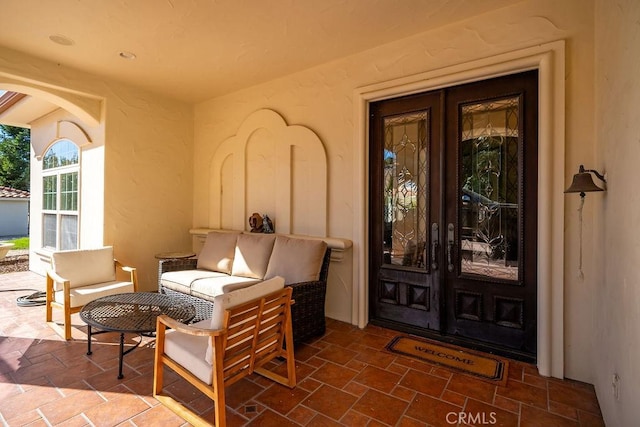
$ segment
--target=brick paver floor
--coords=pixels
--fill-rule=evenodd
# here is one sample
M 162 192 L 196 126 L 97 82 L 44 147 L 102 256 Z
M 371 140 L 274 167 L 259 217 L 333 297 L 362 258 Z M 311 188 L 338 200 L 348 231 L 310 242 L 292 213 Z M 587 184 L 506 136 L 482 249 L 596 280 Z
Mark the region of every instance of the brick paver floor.
M 296 348 L 298 386 L 291 390 L 256 375 L 240 381 L 227 389 L 228 426 L 442 426 L 465 425 L 534 426 L 604 426 L 593 386 L 579 382 L 541 377 L 533 365 L 510 361 L 507 386 L 503 387 L 434 365 L 390 353 L 383 348 L 398 333 L 377 327 L 359 328 L 329 319 L 327 333 L 321 338 Z M 91 426 L 182 426 L 187 424 L 152 397 L 152 386 L 154 339 L 145 337 L 140 348 L 125 356 L 124 379 L 117 380 L 117 334 L 97 335 L 92 357 L 86 355 L 86 327 L 77 315 L 72 316 L 73 341 L 65 342 L 45 322 L 44 306 L 18 306 L 16 299 L 33 291 L 0 292 L 0 422 L 8 426 L 40 425 Z M 168 372 L 165 389 L 199 413 L 210 416 L 212 404 L 192 386 Z M 30 272 L 0 274 L 0 290 L 17 289 L 44 289 L 44 278 Z M 139 339 L 132 334 L 126 341 L 130 344 Z M 60 320 L 60 310 L 54 310 L 54 319 Z

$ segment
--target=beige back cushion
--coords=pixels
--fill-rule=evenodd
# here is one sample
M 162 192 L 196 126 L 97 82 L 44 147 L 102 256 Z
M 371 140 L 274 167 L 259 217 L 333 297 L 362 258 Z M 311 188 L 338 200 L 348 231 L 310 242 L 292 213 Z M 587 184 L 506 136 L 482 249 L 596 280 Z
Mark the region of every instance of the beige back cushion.
M 63 278 L 70 281 L 71 288 L 106 282 L 115 281 L 116 279 L 113 246 L 96 249 L 78 250 L 54 252 L 51 261 L 53 271 Z
M 275 235 L 271 234 L 240 234 L 237 240 L 233 262 L 232 275 L 259 279 L 263 279 L 265 275 L 275 240 Z
M 290 284 L 310 281 L 314 281 L 319 279 L 323 259 L 326 251 L 327 245 L 323 240 L 316 240 L 292 238 L 284 236 L 278 236 L 276 239 L 265 277 L 267 279 L 277 276 L 281 276 L 285 278 L 285 283 Z
M 238 289 L 225 294 L 217 295 L 214 300 L 210 328 L 214 330 L 222 328 L 224 323 L 225 310 L 232 308 L 236 306 L 259 298 L 284 288 L 284 280 L 281 276 L 270 279 L 245 288 Z M 212 365 L 212 353 L 211 340 L 209 340 L 209 346 L 207 350 L 205 358 L 208 363 Z
M 230 274 L 231 272 L 234 256 L 236 243 L 239 232 L 212 232 L 208 233 L 203 247 L 198 257 L 197 268 L 220 272 Z

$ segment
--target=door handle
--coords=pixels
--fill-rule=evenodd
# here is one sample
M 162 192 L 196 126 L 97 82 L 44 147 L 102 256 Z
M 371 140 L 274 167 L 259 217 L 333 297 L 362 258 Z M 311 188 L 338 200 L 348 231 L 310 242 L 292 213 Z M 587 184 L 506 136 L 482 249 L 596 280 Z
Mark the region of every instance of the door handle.
M 447 251 L 447 257 L 448 271 L 453 273 L 454 267 L 452 257 L 452 252 L 454 244 L 454 231 L 455 229 L 453 224 L 449 222 L 447 232 L 448 236 Z
M 437 223 L 432 223 L 431 230 L 432 247 L 431 254 L 432 263 L 431 266 L 433 270 L 437 270 L 438 268 L 437 256 L 437 252 L 439 244 L 439 228 Z

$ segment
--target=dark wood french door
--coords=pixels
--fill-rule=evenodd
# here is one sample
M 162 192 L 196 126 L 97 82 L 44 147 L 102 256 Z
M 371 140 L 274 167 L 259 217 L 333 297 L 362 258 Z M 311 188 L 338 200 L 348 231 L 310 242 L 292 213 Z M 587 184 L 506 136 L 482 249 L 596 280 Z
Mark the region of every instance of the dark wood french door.
M 536 355 L 537 220 L 537 70 L 370 104 L 370 172 L 369 216 L 370 260 L 370 321 L 374 324 L 449 341 L 532 361 Z

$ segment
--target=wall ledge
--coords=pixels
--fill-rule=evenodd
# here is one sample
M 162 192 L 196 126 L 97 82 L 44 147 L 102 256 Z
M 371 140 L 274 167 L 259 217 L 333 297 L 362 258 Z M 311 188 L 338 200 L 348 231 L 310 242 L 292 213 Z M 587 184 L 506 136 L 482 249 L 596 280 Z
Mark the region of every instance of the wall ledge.
M 274 234 L 294 238 L 300 238 L 325 241 L 328 246 L 332 250 L 331 261 L 336 262 L 341 262 L 343 258 L 343 253 L 351 248 L 354 243 L 350 240 L 341 238 L 312 236 L 291 234 L 274 233 Z M 193 228 L 189 230 L 191 235 L 196 236 L 204 236 L 210 232 L 216 231 L 217 232 L 226 232 L 239 231 L 237 230 L 216 229 L 210 228 Z M 250 233 L 249 231 L 239 230 L 244 233 Z

